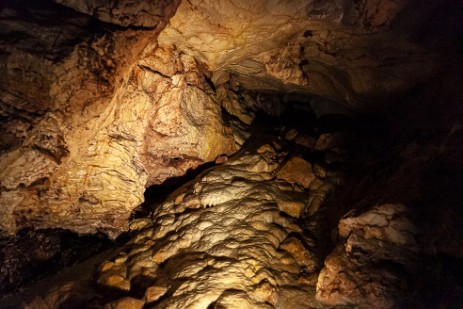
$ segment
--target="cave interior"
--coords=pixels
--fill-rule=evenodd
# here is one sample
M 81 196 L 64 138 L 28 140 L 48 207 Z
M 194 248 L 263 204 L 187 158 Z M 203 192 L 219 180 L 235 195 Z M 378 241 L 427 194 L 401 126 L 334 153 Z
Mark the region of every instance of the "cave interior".
M 174 0 L 170 1 L 6 0 L 0 3 L 0 308 L 337 308 L 463 308 L 463 97 L 460 87 L 463 83 L 463 0 L 260 0 L 254 1 Z

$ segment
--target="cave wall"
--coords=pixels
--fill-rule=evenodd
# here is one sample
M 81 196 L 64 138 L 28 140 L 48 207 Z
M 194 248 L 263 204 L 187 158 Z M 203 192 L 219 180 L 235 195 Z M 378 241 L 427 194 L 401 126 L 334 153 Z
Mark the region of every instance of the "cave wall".
M 461 74 L 461 3 L 457 1 L 370 0 L 356 1 L 159 1 L 155 3 L 124 1 L 43 0 L 34 2 L 10 1 L 0 5 L 0 235 L 12 235 L 25 228 L 61 228 L 83 234 L 102 232 L 113 239 L 130 228 L 132 239 L 88 274 L 111 293 L 98 295 L 100 303 L 116 301 L 109 306 L 156 304 L 162 307 L 239 306 L 270 308 L 275 307 L 372 306 L 383 308 L 440 306 L 461 302 L 461 230 L 460 208 L 462 143 Z M 280 137 L 254 149 L 238 152 L 250 135 L 249 128 L 259 112 L 279 118 L 288 106 L 294 106 L 291 122 L 317 120 L 330 113 L 343 116 L 334 120 L 335 131 L 348 124 L 350 132 L 298 132 L 277 121 Z M 128 220 L 134 210 L 143 202 L 145 189 L 182 176 L 212 160 L 218 165 L 173 193 L 147 218 Z M 77 298 L 87 302 L 92 296 L 78 290 L 78 279 L 60 287 L 58 282 L 30 304 L 48 303 L 55 307 Z M 56 237 L 32 250 L 44 260 L 60 251 Z M 1 278 L 14 278 L 15 246 L 8 246 Z M 382 118 L 362 117 L 359 112 L 379 111 L 392 120 L 393 132 L 382 132 Z M 295 157 L 288 157 L 287 147 L 304 150 Z M 352 173 L 346 174 L 330 167 L 338 165 Z M 341 187 L 336 200 L 329 199 Z
M 146 187 L 183 174 L 187 171 L 224 154 L 233 154 L 244 141 L 238 130 L 222 119 L 222 107 L 248 125 L 254 116 L 248 112 L 260 104 L 256 98 L 236 95 L 244 90 L 322 96 L 342 103 L 351 109 L 380 108 L 391 95 L 397 95 L 426 80 L 437 68 L 435 52 L 416 39 L 417 29 L 426 22 L 430 12 L 440 6 L 432 1 L 424 3 L 411 19 L 414 1 L 367 0 L 358 2 L 320 1 L 263 1 L 248 3 L 237 1 L 197 1 L 138 3 L 126 0 L 113 3 L 74 1 L 7 2 L 1 9 L 2 39 L 1 85 L 2 149 L 0 165 L 2 234 L 11 234 L 23 227 L 60 227 L 83 233 L 102 231 L 113 237 L 128 229 L 127 220 L 132 210 L 143 202 L 143 193 Z

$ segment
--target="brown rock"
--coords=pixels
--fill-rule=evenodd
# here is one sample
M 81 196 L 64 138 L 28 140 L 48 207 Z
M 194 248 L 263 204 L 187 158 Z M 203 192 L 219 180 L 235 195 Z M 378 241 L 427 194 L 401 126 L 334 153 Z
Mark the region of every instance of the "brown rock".
M 305 189 L 309 188 L 310 184 L 315 178 L 312 168 L 310 163 L 301 158 L 297 157 L 293 157 L 285 163 L 281 169 L 277 173 L 277 178 L 284 180 L 292 184 L 297 184 L 303 186 Z
M 342 306 L 346 305 L 367 306 L 378 308 L 394 308 L 401 307 L 401 302 L 407 297 L 406 280 L 403 273 L 387 266 L 392 262 L 399 264 L 412 272 L 415 266 L 415 256 L 417 252 L 417 246 L 414 238 L 415 228 L 411 222 L 406 218 L 406 208 L 399 204 L 387 204 L 374 207 L 370 210 L 357 216 L 352 216 L 341 219 L 339 225 L 339 233 L 341 237 L 347 238 L 344 244 L 339 244 L 326 260 L 318 279 L 316 296 L 319 301 L 328 306 Z
M 315 145 L 315 149 L 321 151 L 331 150 L 337 148 L 342 148 L 347 147 L 353 144 L 354 135 L 346 132 L 337 132 L 335 133 L 325 133 L 319 136 Z
M 326 178 L 328 174 L 327 173 L 326 169 L 320 165 L 319 164 L 315 164 L 313 168 L 316 175 L 318 177 L 322 178 Z
M 215 163 L 217 164 L 221 164 L 225 163 L 228 159 L 228 156 L 225 155 L 221 155 L 219 156 L 215 159 Z
M 283 198 L 278 198 L 277 200 L 278 208 L 282 211 L 288 214 L 293 217 L 298 218 L 301 216 L 304 209 L 305 205 L 304 201 L 296 199 L 292 199 L 290 200 Z
M 312 137 L 304 134 L 305 135 L 298 135 L 295 140 L 296 145 L 300 145 L 310 149 L 314 149 L 316 144 L 316 142 L 315 138 Z
M 294 92 L 327 97 L 353 108 L 371 104 L 376 107 L 378 97 L 399 94 L 428 79 L 435 69 L 434 55 L 417 44 L 406 41 L 420 28 L 418 24 L 402 35 L 392 35 L 389 26 L 391 19 L 397 24 L 407 20 L 409 12 L 419 15 L 413 17 L 427 25 L 426 11 L 406 10 L 407 1 L 361 1 L 356 5 L 333 2 L 295 0 L 289 5 L 279 2 L 243 2 L 238 6 L 232 1 L 161 1 L 154 3 L 125 0 L 113 2 L 81 0 L 54 0 L 59 6 L 49 6 L 38 3 L 6 3 L 0 12 L 0 33 L 3 38 L 20 31 L 20 37 L 2 42 L 2 64 L 0 68 L 0 97 L 2 116 L 0 167 L 0 234 L 11 234 L 24 227 L 69 229 L 79 233 L 104 232 L 113 238 L 127 230 L 130 213 L 143 202 L 143 193 L 146 187 L 181 175 L 205 162 L 213 161 L 218 155 L 234 153 L 248 135 L 232 129 L 222 121 L 222 107 L 245 123 L 251 124 L 256 109 L 279 115 L 283 109 L 280 99 L 264 93 Z M 100 21 L 117 26 L 117 30 L 96 30 L 104 27 L 93 27 Z M 319 139 L 317 148 L 326 149 L 334 147 Z M 243 89 L 261 92 L 252 99 Z M 25 16 L 40 16 L 41 22 Z M 429 11 L 438 6 L 429 2 Z
M 36 296 L 33 301 L 23 305 L 24 307 L 22 308 L 27 309 L 50 309 L 50 307 L 41 297 L 37 296 Z
M 150 287 L 148 287 L 145 292 L 145 299 L 147 303 L 153 302 L 158 300 L 161 297 L 167 292 L 167 288 L 166 287 L 152 286 Z
M 291 254 L 291 255 L 301 267 L 304 267 L 304 270 L 310 273 L 314 272 L 318 266 L 316 264 L 317 260 L 313 253 L 310 252 L 302 243 L 298 238 L 290 237 L 283 242 L 280 246 L 280 248 L 286 251 Z
M 156 307 L 193 307 L 199 304 L 221 306 L 232 308 L 257 308 L 286 307 L 287 300 L 297 295 L 296 308 L 301 308 L 314 302 L 314 295 L 307 292 L 307 281 L 299 280 L 301 271 L 311 271 L 316 263 L 309 260 L 315 257 L 308 253 L 301 241 L 289 235 L 300 235 L 303 230 L 298 219 L 283 213 L 282 208 L 285 203 L 298 206 L 286 207 L 298 213 L 293 216 L 298 216 L 303 206 L 303 192 L 296 192 L 288 186 L 280 186 L 270 173 L 278 166 L 273 152 L 264 151 L 259 155 L 255 149 L 255 153 L 243 151 L 226 162 L 207 171 L 175 192 L 153 211 L 153 224 L 137 232 L 132 239 L 122 250 L 130 257 L 124 263 L 125 276 L 136 286 L 136 281 L 140 276 L 176 283 L 166 288 L 155 285 L 146 291 L 145 297 L 148 302 L 157 300 Z M 100 283 L 107 276 L 107 272 L 100 272 L 98 276 Z M 187 207 L 188 201 L 196 201 L 197 207 Z M 170 297 L 159 297 L 167 292 Z M 176 199 L 184 194 L 184 199 Z
M 113 276 L 108 276 L 105 281 L 104 284 L 109 287 L 126 291 L 129 291 L 131 286 L 130 281 L 123 277 L 124 276 L 116 275 L 111 275 Z
M 14 226 L 14 221 L 26 224 L 33 220 L 35 227 L 62 227 L 81 233 L 103 231 L 113 238 L 128 228 L 127 222 L 132 210 L 142 203 L 145 186 L 162 183 L 167 178 L 182 175 L 206 161 L 212 161 L 220 154 L 229 154 L 235 151 L 235 143 L 230 129 L 222 123 L 219 106 L 204 90 L 208 87 L 198 63 L 191 57 L 176 55 L 171 46 L 158 48 L 146 58 L 140 59 L 125 73 L 129 77 L 112 97 L 100 98 L 109 102 L 106 110 L 89 110 L 89 119 L 71 119 L 59 114 L 47 116 L 33 132 L 27 142 L 21 148 L 3 155 L 0 165 L 2 185 L 10 190 L 0 202 L 4 218 L 14 216 L 21 219 L 8 221 L 5 232 L 14 232 L 18 227 Z M 176 70 L 165 64 L 163 57 L 176 58 Z M 69 121 L 69 126 L 87 127 L 92 129 L 67 130 L 64 124 Z M 30 190 L 22 190 L 20 184 L 28 185 Z M 80 59 L 69 58 L 68 63 L 72 64 Z M 78 79 L 80 75 L 69 76 L 70 80 Z M 36 186 L 42 180 L 47 186 Z
M 105 305 L 105 309 L 142 309 L 145 303 L 141 300 L 129 297 L 125 297 L 118 300 Z
M 162 1 L 155 3 L 141 3 L 131 0 L 125 0 L 117 2 L 95 1 L 58 0 L 53 0 L 57 3 L 62 4 L 82 13 L 90 15 L 102 21 L 113 24 L 125 27 L 133 27 L 154 28 L 168 16 L 173 15 L 179 1 Z
M 290 141 L 295 140 L 299 133 L 294 129 L 289 130 L 286 134 L 285 137 L 286 140 Z

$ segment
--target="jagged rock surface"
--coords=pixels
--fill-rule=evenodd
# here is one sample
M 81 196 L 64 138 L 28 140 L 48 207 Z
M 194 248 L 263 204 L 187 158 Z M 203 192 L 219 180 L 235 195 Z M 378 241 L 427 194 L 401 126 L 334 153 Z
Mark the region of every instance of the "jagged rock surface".
M 173 11 L 177 6 L 180 0 L 168 1 L 156 1 L 155 3 L 126 0 L 114 2 L 110 2 L 102 0 L 96 1 L 57 0 L 52 0 L 55 2 L 64 5 L 82 13 L 92 16 L 102 21 L 124 27 L 129 28 L 156 28 L 160 22 L 165 22 L 166 12 Z
M 105 232 L 112 237 L 127 229 L 127 220 L 132 210 L 143 202 L 143 193 L 147 185 L 162 183 L 166 178 L 183 175 L 189 168 L 194 168 L 201 163 L 214 160 L 218 155 L 235 152 L 235 144 L 230 130 L 222 124 L 220 109 L 203 75 L 208 73 L 198 62 L 169 46 L 158 47 L 155 43 L 147 44 L 140 33 L 129 31 L 88 38 L 88 42 L 68 46 L 69 55 L 60 54 L 61 60 L 46 61 L 47 55 L 39 54 L 31 59 L 28 53 L 28 46 L 5 45 L 7 67 L 3 67 L 4 87 L 2 102 L 2 117 L 9 123 L 4 125 L 5 135 L 21 139 L 14 145 L 6 145 L 1 158 L 1 208 L 3 233 L 12 233 L 25 226 L 66 228 L 81 233 Z M 56 29 L 40 25 L 34 28 L 50 38 L 54 38 Z M 2 11 L 3 16 L 10 14 L 12 19 L 18 18 L 14 9 L 7 8 Z M 77 22 L 82 27 L 89 23 L 88 17 L 78 15 Z M 166 9 L 163 16 L 163 21 L 173 12 Z M 150 31 L 142 35 L 156 37 L 156 31 Z M 24 79 L 29 80 L 30 89 L 25 89 Z M 27 23 L 19 19 L 18 24 L 27 28 Z M 44 46 L 45 51 L 53 50 L 53 46 Z M 132 51 L 126 49 L 127 43 L 132 47 Z M 44 9 L 43 14 L 51 14 Z
M 345 239 L 344 243 L 338 245 L 325 261 L 325 267 L 321 270 L 317 285 L 317 299 L 327 306 L 345 306 L 387 308 L 399 308 L 404 307 L 404 302 L 410 289 L 407 285 L 407 274 L 402 268 L 408 270 L 412 274 L 416 264 L 417 255 L 419 250 L 415 237 L 417 232 L 415 226 L 406 216 L 406 208 L 402 205 L 387 204 L 374 207 L 370 210 L 355 217 L 348 217 L 341 220 L 338 227 L 340 236 Z
M 11 234 L 23 228 L 63 228 L 86 234 L 102 231 L 113 238 L 129 228 L 130 212 L 142 203 L 145 187 L 179 176 L 207 161 L 222 164 L 179 190 L 155 210 L 152 218 L 131 221 L 132 239 L 119 253 L 100 265 L 97 283 L 113 290 L 107 295 L 85 295 L 95 282 L 88 283 L 82 289 L 77 280 L 54 286 L 28 304 L 32 307 L 57 307 L 92 302 L 118 308 L 152 306 L 181 308 L 188 307 L 247 308 L 348 306 L 384 308 L 462 306 L 462 239 L 460 202 L 462 154 L 461 139 L 461 96 L 442 97 L 434 92 L 444 83 L 447 91 L 460 94 L 461 78 L 447 78 L 447 70 L 461 73 L 461 8 L 459 0 L 390 1 L 386 0 L 330 1 L 295 0 L 289 1 L 141 1 L 19 0 L 0 3 L 0 234 Z M 304 153 L 284 162 L 277 143 L 229 158 L 249 137 L 249 127 L 259 112 L 281 117 L 286 106 L 312 113 L 296 119 L 317 122 L 316 135 L 288 131 L 285 137 Z M 2 249 L 1 279 L 21 278 L 20 267 L 36 269 L 35 262 L 54 260 L 63 246 L 57 238 L 44 238 L 31 248 L 30 266 L 16 260 L 28 248 L 8 246 Z M 411 135 L 401 132 L 394 136 L 412 140 L 378 146 L 372 139 L 388 139 L 382 123 L 364 126 L 353 110 L 390 107 L 390 102 L 412 107 L 401 121 Z M 445 70 L 427 85 L 433 102 L 394 101 L 399 95 L 423 83 L 438 70 Z M 333 201 L 334 191 L 345 182 L 344 175 L 330 169 L 339 165 L 350 172 L 347 198 Z M 431 105 L 431 111 L 416 128 L 416 121 Z M 409 211 L 414 213 L 417 229 L 405 216 Z M 325 266 L 318 277 L 319 267 L 326 255 Z M 338 127 L 324 132 L 334 120 Z M 397 119 L 399 107 L 390 108 Z M 345 213 L 336 230 L 332 228 Z M 90 264 L 87 280 L 92 277 Z
M 103 231 L 113 238 L 126 229 L 130 212 L 142 202 L 145 187 L 180 175 L 204 162 L 211 161 L 217 156 L 234 152 L 246 139 L 246 126 L 252 122 L 257 109 L 277 115 L 282 114 L 280 99 L 268 100 L 275 91 L 309 95 L 321 95 L 355 108 L 376 103 L 378 97 L 397 94 L 427 79 L 435 67 L 434 55 L 411 38 L 426 19 L 427 12 L 439 6 L 431 1 L 425 3 L 409 32 L 399 35 L 395 29 L 403 23 L 407 24 L 411 4 L 404 0 L 400 2 L 364 0 L 355 4 L 332 1 L 261 1 L 253 2 L 231 1 L 159 1 L 155 4 L 127 0 L 110 3 L 104 1 L 46 0 L 32 3 L 21 1 L 4 4 L 0 13 L 2 47 L 1 80 L 2 152 L 0 165 L 2 234 L 10 234 L 25 226 L 42 227 L 61 227 L 83 233 Z M 224 123 L 220 107 L 235 118 Z M 243 89 L 265 93 L 247 96 Z
M 152 223 L 146 222 L 147 226 L 139 230 L 119 255 L 103 263 L 100 267 L 99 283 L 108 287 L 128 291 L 158 308 L 205 308 L 209 306 L 232 308 L 300 308 L 317 307 L 313 291 L 319 262 L 313 250 L 314 241 L 305 237 L 298 219 L 304 210 L 307 196 L 302 192 L 296 192 L 288 183 L 272 180 L 281 160 L 271 146 L 267 145 L 256 150 L 246 152 L 207 172 L 171 195 L 167 201 L 154 210 Z
M 409 39 L 418 26 L 418 20 L 407 18 L 411 8 L 409 1 L 386 1 L 368 0 L 342 3 L 338 1 L 307 1 L 303 0 L 267 2 L 263 0 L 253 2 L 231 1 L 183 1 L 169 24 L 159 37 L 160 41 L 173 44 L 206 63 L 216 76 L 225 76 L 224 71 L 230 73 L 233 79 L 247 89 L 318 94 L 357 108 L 380 97 L 398 93 L 428 79 L 435 68 L 435 59 L 420 46 Z M 426 16 L 426 11 L 433 9 L 436 4 L 430 2 L 423 5 L 422 17 Z M 408 28 L 402 27 L 398 30 L 395 25 L 410 24 Z

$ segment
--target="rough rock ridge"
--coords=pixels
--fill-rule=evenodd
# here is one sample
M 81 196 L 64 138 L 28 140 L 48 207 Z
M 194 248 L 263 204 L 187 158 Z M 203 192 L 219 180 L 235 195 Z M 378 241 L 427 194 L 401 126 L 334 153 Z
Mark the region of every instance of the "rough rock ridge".
M 354 306 L 364 308 L 374 305 L 379 308 L 401 308 L 405 306 L 403 302 L 406 298 L 410 288 L 407 284 L 408 277 L 414 273 L 419 250 L 415 237 L 417 231 L 414 225 L 407 217 L 406 209 L 404 205 L 385 204 L 374 207 L 370 210 L 357 216 L 349 216 L 339 221 L 339 234 L 345 241 L 337 246 L 331 254 L 325 259 L 325 267 L 321 270 L 318 280 L 316 297 L 324 304 L 330 306 Z
M 155 39 L 164 22 L 172 13 L 172 7 L 160 7 L 164 12 L 156 21 L 157 29 L 144 31 L 125 31 L 90 37 L 87 41 L 69 46 L 69 55 L 60 55 L 61 59 L 43 62 L 48 55 L 37 54 L 31 59 L 28 54 L 28 46 L 5 45 L 7 67 L 3 67 L 4 75 L 18 82 L 19 87 L 6 78 L 2 86 L 7 88 L 2 94 L 2 117 L 8 122 L 3 127 L 11 140 L 19 137 L 19 143 L 4 145 L 6 151 L 1 155 L 1 230 L 5 233 L 13 233 L 26 226 L 38 228 L 65 228 L 81 233 L 104 232 L 114 238 L 128 227 L 127 220 L 132 210 L 143 202 L 143 194 L 146 186 L 161 183 L 167 178 L 183 175 L 186 171 L 223 154 L 235 152 L 235 143 L 230 129 L 223 125 L 219 105 L 206 79 L 209 71 L 192 57 L 175 50 L 174 46 L 161 46 L 145 39 L 150 36 Z M 28 27 L 27 22 L 19 19 L 17 7 L 2 9 L 3 18 L 7 15 L 22 27 Z M 34 29 L 52 38 L 56 35 L 54 26 L 38 24 Z M 77 22 L 83 27 L 89 25 L 89 17 L 77 15 Z M 29 78 L 33 89 L 25 91 L 21 82 Z M 34 8 L 47 17 L 48 8 Z M 12 31 L 7 22 L 4 31 Z M 44 46 L 47 53 L 54 47 Z M 62 8 L 68 15 L 76 14 Z
M 205 308 L 209 306 L 231 308 L 305 308 L 317 306 L 313 297 L 318 261 L 313 248 L 313 239 L 305 237 L 298 219 L 304 210 L 307 197 L 303 192 L 295 192 L 289 183 L 272 180 L 280 160 L 271 145 L 265 145 L 257 150 L 245 152 L 204 174 L 178 190 L 153 212 L 153 222 L 145 219 L 138 223 L 147 225 L 135 233 L 133 238 L 118 255 L 100 265 L 99 283 L 115 289 L 130 291 L 130 295 L 158 308 Z
M 441 4 L 426 0 L 418 13 L 412 10 L 412 1 L 365 0 L 354 2 L 298 0 L 286 1 L 160 1 L 152 2 L 125 0 L 113 2 L 64 0 L 30 2 L 22 0 L 8 2 L 0 8 L 1 63 L 1 148 L 0 175 L 1 185 L 0 230 L 2 234 L 11 234 L 24 227 L 46 228 L 60 227 L 82 233 L 104 232 L 113 237 L 126 230 L 129 213 L 142 202 L 145 187 L 183 174 L 188 170 L 221 155 L 233 153 L 244 141 L 247 135 L 238 129 L 232 133 L 222 118 L 222 108 L 248 125 L 260 100 L 236 99 L 246 90 L 265 93 L 285 93 L 309 96 L 320 95 L 354 108 L 381 105 L 386 97 L 399 94 L 428 79 L 436 67 L 435 55 L 415 37 L 431 11 L 439 9 Z M 420 18 L 410 20 L 411 11 Z M 276 115 L 279 105 L 271 104 Z

